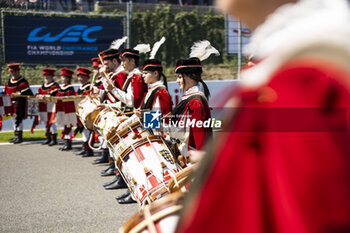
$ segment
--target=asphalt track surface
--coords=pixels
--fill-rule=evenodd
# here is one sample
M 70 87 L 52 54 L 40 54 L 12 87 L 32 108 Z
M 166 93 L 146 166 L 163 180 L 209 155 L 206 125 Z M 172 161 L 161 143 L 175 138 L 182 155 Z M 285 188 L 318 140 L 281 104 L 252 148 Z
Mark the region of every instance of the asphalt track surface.
M 83 158 L 71 152 L 62 152 L 58 150 L 59 146 L 50 147 L 35 143 L 34 144 L 0 145 L 0 232 L 51 232 L 92 232 L 97 233 L 118 232 L 119 228 L 140 208 L 137 204 L 120 205 L 116 202 L 115 197 L 125 192 L 125 189 L 111 190 L 105 190 L 101 184 L 113 180 L 114 176 L 100 177 L 100 171 L 106 169 L 106 164 L 100 165 L 92 165 L 93 160 L 98 156 Z M 74 148 L 79 149 L 81 143 L 75 143 Z

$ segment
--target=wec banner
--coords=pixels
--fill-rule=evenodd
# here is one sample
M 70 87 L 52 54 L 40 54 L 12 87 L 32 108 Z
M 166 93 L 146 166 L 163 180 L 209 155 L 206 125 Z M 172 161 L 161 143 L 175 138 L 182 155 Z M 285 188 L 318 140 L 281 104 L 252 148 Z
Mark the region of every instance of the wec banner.
M 5 39 L 5 62 L 40 63 L 59 63 L 64 64 L 82 62 L 89 62 L 92 57 L 96 57 L 98 52 L 107 49 L 112 41 L 123 36 L 123 30 L 122 18 L 100 18 L 72 17 L 71 18 L 61 17 L 27 16 L 19 16 L 5 15 L 4 31 Z

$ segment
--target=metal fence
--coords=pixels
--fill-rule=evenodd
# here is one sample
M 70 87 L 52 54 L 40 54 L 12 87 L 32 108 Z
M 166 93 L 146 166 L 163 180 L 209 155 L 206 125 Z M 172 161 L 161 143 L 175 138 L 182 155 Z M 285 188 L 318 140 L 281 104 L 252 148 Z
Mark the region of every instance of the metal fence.
M 213 0 L 131 0 L 133 1 L 125 0 L 109 0 L 105 1 L 87 0 L 0 0 L 0 8 L 11 8 L 24 9 L 43 10 L 66 11 L 74 11 L 78 10 L 87 12 L 88 11 L 94 11 L 96 7 L 100 5 L 105 6 L 113 6 L 124 3 L 131 2 L 135 4 L 169 4 L 183 6 L 209 6 L 213 5 Z

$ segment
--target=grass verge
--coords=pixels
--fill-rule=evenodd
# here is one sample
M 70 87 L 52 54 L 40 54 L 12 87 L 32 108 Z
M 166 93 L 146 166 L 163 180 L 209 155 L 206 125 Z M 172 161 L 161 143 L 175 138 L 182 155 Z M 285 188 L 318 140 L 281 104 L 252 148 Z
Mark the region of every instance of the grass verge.
M 33 134 L 29 131 L 24 131 L 23 134 L 23 140 L 26 141 L 31 141 L 42 140 L 46 138 L 45 134 L 45 130 L 34 130 Z M 0 132 L 0 142 L 7 142 L 14 138 L 14 133 L 12 132 Z M 58 129 L 58 138 L 60 137 L 62 130 L 63 129 Z M 80 133 L 76 135 L 76 138 L 82 137 Z

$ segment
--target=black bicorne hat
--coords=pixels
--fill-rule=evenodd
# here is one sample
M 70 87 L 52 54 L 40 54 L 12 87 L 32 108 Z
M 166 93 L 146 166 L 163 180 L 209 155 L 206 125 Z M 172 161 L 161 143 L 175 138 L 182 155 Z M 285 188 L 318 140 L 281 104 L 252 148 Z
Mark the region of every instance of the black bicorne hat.
M 143 67 L 142 66 L 142 71 L 154 71 L 156 70 L 162 72 L 163 70 L 163 68 L 160 60 L 156 59 L 150 59 L 145 61 Z
M 106 50 L 101 53 L 102 57 L 104 60 L 108 60 L 108 59 L 110 60 L 114 58 L 119 58 L 119 54 L 118 50 L 114 49 L 108 49 Z
M 139 52 L 138 50 L 130 49 L 124 49 L 120 54 L 121 57 L 126 57 L 138 59 L 140 56 Z
M 199 59 L 195 57 L 191 57 L 193 58 L 185 59 L 181 59 L 177 60 L 175 69 L 174 70 L 175 73 L 202 73 L 202 67 L 201 63 Z

